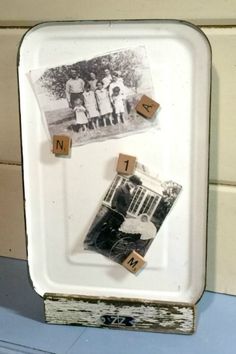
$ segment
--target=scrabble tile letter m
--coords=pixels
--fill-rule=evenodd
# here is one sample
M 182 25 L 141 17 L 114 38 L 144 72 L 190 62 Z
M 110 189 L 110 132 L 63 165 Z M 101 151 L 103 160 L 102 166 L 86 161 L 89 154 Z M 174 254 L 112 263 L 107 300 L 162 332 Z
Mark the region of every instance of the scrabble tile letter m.
M 144 266 L 145 262 L 143 257 L 136 252 L 134 251 L 132 251 L 127 258 L 126 258 L 122 264 L 126 269 L 133 273 L 136 273 Z

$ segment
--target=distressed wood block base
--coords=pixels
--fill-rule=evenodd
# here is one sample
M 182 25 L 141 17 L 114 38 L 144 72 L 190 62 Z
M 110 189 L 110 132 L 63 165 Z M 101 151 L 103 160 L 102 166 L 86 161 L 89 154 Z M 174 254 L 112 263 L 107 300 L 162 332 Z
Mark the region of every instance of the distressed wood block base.
M 192 334 L 195 330 L 195 305 L 190 304 L 172 303 L 168 303 L 145 300 L 135 300 L 112 298 L 107 298 L 83 296 L 75 296 L 55 294 L 45 294 L 44 298 L 46 322 L 57 324 L 65 324 L 98 327 L 118 328 L 123 329 L 158 332 Z

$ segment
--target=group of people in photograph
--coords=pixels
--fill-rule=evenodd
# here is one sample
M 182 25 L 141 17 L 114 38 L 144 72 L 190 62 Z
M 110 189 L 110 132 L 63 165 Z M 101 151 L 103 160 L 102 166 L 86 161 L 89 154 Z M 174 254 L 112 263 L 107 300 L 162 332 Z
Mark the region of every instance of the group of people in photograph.
M 124 115 L 125 111 L 125 107 L 126 89 L 119 72 L 115 72 L 111 73 L 109 69 L 104 69 L 104 77 L 100 80 L 98 80 L 95 73 L 91 72 L 89 81 L 84 81 L 77 70 L 73 69 L 70 72 L 70 78 L 66 83 L 66 97 L 69 107 L 75 111 L 76 125 L 73 126 L 76 131 L 82 130 L 85 131 L 88 129 L 97 129 L 101 127 L 111 126 L 120 123 L 125 124 L 125 119 Z

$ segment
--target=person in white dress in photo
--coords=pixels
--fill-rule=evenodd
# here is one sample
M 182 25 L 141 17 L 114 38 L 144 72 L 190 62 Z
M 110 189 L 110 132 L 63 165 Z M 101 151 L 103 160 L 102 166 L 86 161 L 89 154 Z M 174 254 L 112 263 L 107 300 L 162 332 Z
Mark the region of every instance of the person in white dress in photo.
M 98 81 L 97 84 L 97 89 L 95 92 L 96 98 L 98 105 L 99 110 L 103 123 L 103 124 L 106 128 L 107 124 L 107 121 L 109 121 L 110 125 L 114 125 L 112 123 L 111 115 L 113 110 L 108 92 L 103 86 L 103 82 L 102 81 Z
M 86 113 L 86 109 L 83 105 L 83 100 L 80 98 L 76 98 L 74 102 L 74 109 L 73 109 L 75 113 L 76 118 L 76 122 L 78 126 L 78 131 L 79 131 L 81 127 L 83 131 L 86 131 L 88 126 L 88 121 L 89 123 Z
M 89 124 L 92 128 L 97 129 L 98 128 L 98 124 L 99 114 L 97 103 L 94 91 L 92 89 L 90 84 L 86 82 L 85 86 L 85 90 L 83 94 L 84 100 L 84 104 L 87 111 L 88 116 Z
M 119 75 L 117 72 L 113 72 L 112 77 L 112 81 L 109 86 L 109 93 L 110 97 L 112 96 L 114 87 L 119 87 L 120 89 L 120 94 L 123 98 L 124 100 L 126 97 L 126 88 L 123 82 L 123 80 Z
M 116 117 L 117 122 L 120 123 L 125 123 L 124 118 L 124 112 L 125 112 L 123 96 L 119 87 L 117 86 L 116 85 L 113 89 L 113 91 L 111 97 L 112 104 L 113 104 Z

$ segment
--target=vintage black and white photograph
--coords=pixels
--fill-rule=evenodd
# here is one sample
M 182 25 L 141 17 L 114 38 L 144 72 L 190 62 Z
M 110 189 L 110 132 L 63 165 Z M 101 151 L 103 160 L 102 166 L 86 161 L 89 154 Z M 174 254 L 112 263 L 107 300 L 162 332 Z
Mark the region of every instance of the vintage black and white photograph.
M 100 253 L 118 263 L 122 263 L 133 250 L 144 256 L 157 234 L 160 228 L 181 190 L 181 186 L 173 181 L 163 182 L 140 171 L 136 170 L 134 175 L 128 177 L 119 174 L 115 177 L 89 230 L 84 242 L 84 249 L 91 250 Z
M 70 65 L 63 65 L 53 68 L 33 70 L 29 75 L 42 112 L 46 120 L 50 135 L 70 134 L 74 145 L 79 145 L 98 140 L 103 140 L 111 137 L 134 133 L 144 130 L 157 123 L 156 117 L 150 120 L 145 119 L 135 111 L 135 106 L 143 94 L 154 97 L 151 74 L 145 47 L 141 46 L 116 51 L 86 60 L 82 60 Z

